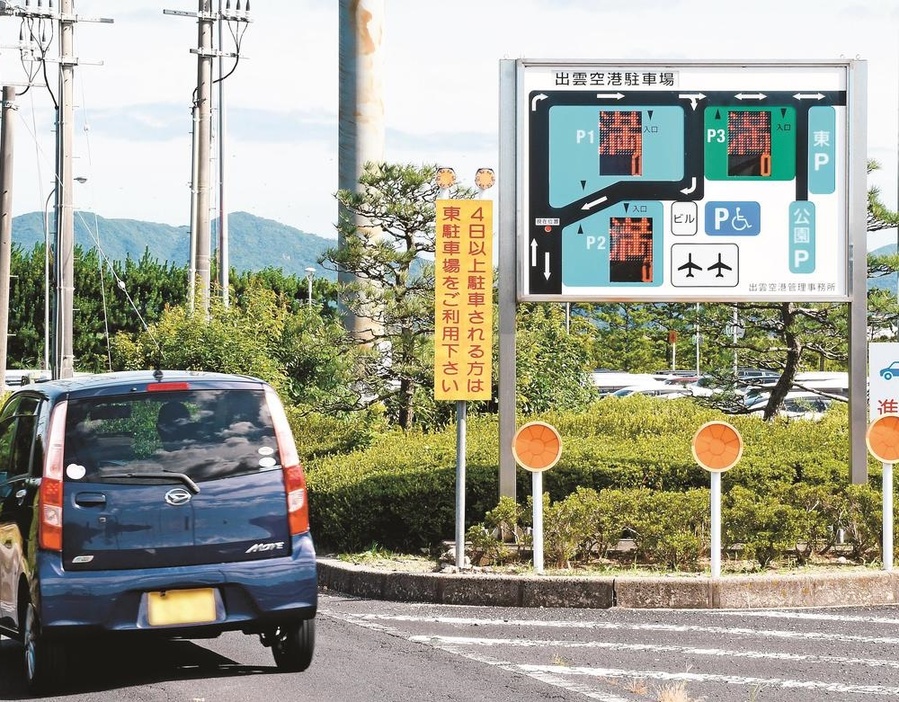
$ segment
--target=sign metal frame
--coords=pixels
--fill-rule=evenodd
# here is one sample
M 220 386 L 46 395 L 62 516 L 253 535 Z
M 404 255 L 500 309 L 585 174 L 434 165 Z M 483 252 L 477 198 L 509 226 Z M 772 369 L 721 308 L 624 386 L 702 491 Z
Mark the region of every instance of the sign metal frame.
M 861 240 L 864 251 L 866 162 L 864 129 L 865 61 L 853 60 L 809 61 L 606 61 L 517 59 L 513 106 L 505 99 L 500 110 L 514 112 L 516 163 L 517 300 L 522 301 L 662 301 L 667 302 L 850 301 L 853 289 L 852 250 Z M 749 156 L 742 161 L 737 149 L 748 148 Z

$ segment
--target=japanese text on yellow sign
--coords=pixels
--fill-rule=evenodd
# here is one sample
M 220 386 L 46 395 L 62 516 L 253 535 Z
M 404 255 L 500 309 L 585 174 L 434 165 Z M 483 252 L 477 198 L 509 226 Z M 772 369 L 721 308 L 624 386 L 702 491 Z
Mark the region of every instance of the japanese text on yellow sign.
M 437 200 L 435 256 L 435 400 L 474 400 L 491 398 L 492 359 L 492 303 L 493 281 L 492 248 L 493 217 L 491 200 Z

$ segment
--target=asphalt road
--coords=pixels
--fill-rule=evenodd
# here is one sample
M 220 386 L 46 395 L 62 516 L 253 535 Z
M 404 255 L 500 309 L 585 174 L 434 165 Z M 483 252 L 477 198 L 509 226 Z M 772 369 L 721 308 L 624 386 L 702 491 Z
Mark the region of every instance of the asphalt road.
M 270 652 L 254 638 L 232 633 L 213 640 L 112 647 L 89 644 L 82 646 L 77 678 L 61 698 L 68 702 L 157 701 L 176 702 L 272 702 L 302 700 L 329 702 L 471 702 L 572 700 L 599 700 L 603 702 L 646 702 L 659 699 L 664 691 L 682 693 L 674 700 L 823 702 L 899 699 L 899 609 L 895 606 L 835 609 L 749 610 L 518 609 L 396 603 L 325 594 L 321 596 L 316 657 L 309 671 L 295 675 L 276 672 Z M 11 641 L 0 642 L 0 700 L 26 699 L 19 674 L 20 649 Z

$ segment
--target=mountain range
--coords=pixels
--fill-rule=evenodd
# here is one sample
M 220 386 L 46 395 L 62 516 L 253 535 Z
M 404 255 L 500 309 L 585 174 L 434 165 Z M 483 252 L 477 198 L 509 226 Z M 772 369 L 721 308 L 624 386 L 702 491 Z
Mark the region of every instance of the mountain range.
M 285 274 L 303 277 L 308 266 L 316 268 L 316 276 L 335 279 L 337 274 L 320 266 L 317 259 L 325 250 L 336 246 L 336 239 L 327 239 L 278 222 L 244 212 L 233 212 L 228 216 L 229 263 L 238 272 L 257 271 L 267 267 L 281 268 Z M 93 213 L 78 211 L 75 216 L 74 231 L 75 244 L 85 249 L 99 248 L 108 259 L 123 261 L 128 257 L 138 261 L 147 251 L 152 259 L 181 266 L 187 266 L 190 249 L 190 228 L 129 219 L 107 219 Z M 14 217 L 12 223 L 12 243 L 27 253 L 45 241 L 45 222 L 43 212 L 32 212 Z M 213 221 L 211 238 L 215 250 L 217 239 L 217 223 Z M 51 215 L 49 225 L 52 238 L 56 226 Z
M 228 217 L 229 251 L 230 265 L 239 272 L 257 271 L 267 267 L 281 268 L 285 274 L 303 277 L 308 266 L 316 268 L 316 276 L 335 280 L 337 274 L 323 268 L 317 261 L 325 250 L 336 246 L 336 240 L 315 235 L 275 221 L 244 212 L 233 212 Z M 85 249 L 99 247 L 108 259 L 124 261 L 127 257 L 138 261 L 146 250 L 152 258 L 182 266 L 187 266 L 190 247 L 189 227 L 126 219 L 107 219 L 93 213 L 78 211 L 75 218 L 75 243 Z M 33 212 L 12 218 L 12 242 L 26 252 L 45 241 L 45 225 L 43 213 Z M 868 280 L 868 288 L 876 287 L 897 290 L 897 273 Z M 891 244 L 870 251 L 871 254 L 882 255 L 896 253 L 896 246 Z M 217 223 L 212 221 L 212 239 L 214 249 L 217 241 Z M 55 224 L 50 218 L 51 235 Z

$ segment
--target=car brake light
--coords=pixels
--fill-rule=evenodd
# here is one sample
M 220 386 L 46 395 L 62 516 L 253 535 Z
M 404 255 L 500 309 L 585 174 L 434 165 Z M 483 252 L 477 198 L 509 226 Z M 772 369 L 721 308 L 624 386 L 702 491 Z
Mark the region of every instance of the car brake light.
M 309 531 L 308 504 L 304 474 L 293 435 L 280 399 L 273 390 L 266 389 L 266 399 L 272 419 L 278 445 L 287 499 L 290 533 L 294 535 Z
M 158 392 L 181 391 L 190 389 L 188 382 L 158 382 L 148 384 L 146 388 L 147 392 Z
M 39 492 L 39 545 L 43 550 L 62 551 L 63 483 L 63 455 L 67 402 L 63 401 L 56 406 L 51 415 L 47 449 L 45 453 L 44 469 Z

